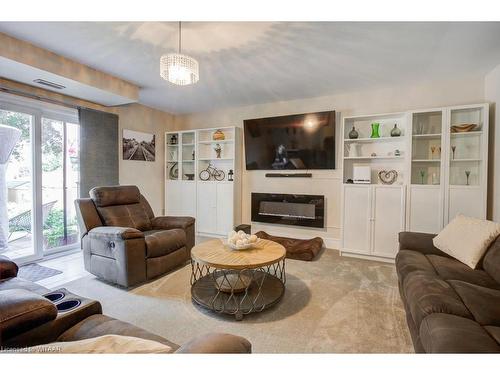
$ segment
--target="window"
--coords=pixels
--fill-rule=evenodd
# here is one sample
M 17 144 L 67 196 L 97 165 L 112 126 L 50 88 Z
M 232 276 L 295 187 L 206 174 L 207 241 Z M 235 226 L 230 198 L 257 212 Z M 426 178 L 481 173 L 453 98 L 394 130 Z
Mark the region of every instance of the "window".
M 79 196 L 79 128 L 76 110 L 70 109 L 11 95 L 0 94 L 0 123 L 17 128 L 21 131 L 21 138 L 11 154 L 6 170 L 8 221 L 8 247 L 6 255 L 21 263 L 42 258 L 47 254 L 72 249 L 79 246 L 79 238 L 74 201 Z

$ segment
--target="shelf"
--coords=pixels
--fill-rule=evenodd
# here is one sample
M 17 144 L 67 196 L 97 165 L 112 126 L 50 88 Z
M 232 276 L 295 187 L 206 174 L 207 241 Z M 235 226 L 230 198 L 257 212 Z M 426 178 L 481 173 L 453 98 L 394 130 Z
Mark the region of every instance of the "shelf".
M 412 162 L 439 162 L 442 160 L 438 159 L 413 159 Z
M 414 183 L 410 183 L 411 187 L 426 188 L 433 189 L 431 188 L 438 189 L 440 188 L 440 184 L 428 184 Z
M 348 139 L 344 139 L 345 144 L 346 143 L 355 142 L 368 142 L 385 141 L 389 141 L 387 140 L 394 141 L 403 141 L 405 140 L 405 136 L 400 136 L 398 137 L 388 137 L 370 138 L 366 138 Z
M 194 143 L 183 143 L 182 146 L 193 146 L 196 144 Z
M 195 160 L 189 159 L 187 160 L 182 160 L 183 163 L 194 162 L 195 162 Z
M 180 179 L 173 179 L 167 178 L 166 181 L 182 182 L 185 183 L 194 183 L 198 181 L 194 180 Z
M 364 156 L 360 157 L 344 157 L 344 160 L 354 160 L 371 159 L 402 159 L 405 157 L 401 156 Z
M 437 139 L 442 137 L 441 133 L 436 133 L 438 134 L 413 134 L 413 138 L 422 139 L 427 139 L 425 138 L 432 139 Z
M 450 162 L 479 162 L 482 160 L 480 159 L 473 158 L 471 159 L 466 158 L 468 159 L 451 159 Z
M 211 161 L 216 160 L 214 161 L 221 160 L 233 160 L 233 158 L 200 158 L 197 160 L 202 161 Z
M 450 136 L 453 137 L 465 137 L 470 136 L 481 135 L 482 133 L 482 131 L 473 131 L 469 132 L 464 132 L 450 133 Z
M 205 141 L 200 141 L 197 143 L 202 144 L 208 144 L 225 143 L 233 143 L 234 141 L 233 139 L 229 139 L 227 140 L 223 140 L 215 141 L 217 140 Z
M 220 181 L 214 180 L 216 179 L 206 180 L 205 181 L 200 179 L 199 179 L 195 182 L 203 184 L 207 184 L 211 183 L 211 184 L 215 183 L 222 184 L 220 183 L 225 183 L 229 184 L 234 183 L 234 179 L 233 181 L 228 181 L 226 176 L 224 180 Z
M 167 146 L 172 147 L 176 147 L 180 145 L 178 144 L 167 144 Z
M 472 185 L 474 184 L 467 185 L 465 184 L 451 184 L 449 185 L 450 189 L 478 189 L 482 186 L 476 184 Z

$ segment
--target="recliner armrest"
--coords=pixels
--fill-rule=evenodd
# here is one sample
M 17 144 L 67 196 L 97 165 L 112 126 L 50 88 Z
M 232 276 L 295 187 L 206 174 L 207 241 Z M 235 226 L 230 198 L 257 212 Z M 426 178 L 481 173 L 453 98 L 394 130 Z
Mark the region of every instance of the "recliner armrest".
M 47 299 L 40 295 L 23 289 L 7 289 L 0 292 L 0 346 L 3 341 L 20 334 L 45 323 L 56 319 L 58 312 L 55 304 L 51 302 Z
M 144 233 L 134 228 L 124 227 L 102 226 L 94 228 L 89 231 L 89 237 L 94 238 L 105 239 L 110 241 L 115 240 L 124 240 L 140 238 L 144 238 Z
M 195 223 L 195 219 L 191 217 L 182 217 L 164 216 L 160 216 L 152 219 L 152 223 L 153 229 L 185 229 L 194 224 Z
M 180 347 L 175 353 L 188 353 L 201 354 L 205 353 L 224 354 L 242 354 L 251 353 L 251 343 L 243 337 L 237 336 L 230 334 L 214 333 L 210 333 L 205 335 L 195 338 Z
M 140 283 L 146 280 L 146 246 L 144 233 L 134 228 L 124 227 L 103 226 L 92 229 L 85 238 L 84 250 L 84 254 L 87 258 L 86 265 L 86 269 L 93 274 L 110 282 L 118 284 L 122 286 L 127 287 Z
M 18 268 L 17 264 L 9 259 L 8 257 L 0 255 L 0 280 L 9 278 L 16 277 L 18 272 Z
M 433 239 L 437 234 L 424 233 L 412 232 L 399 232 L 399 250 L 411 250 L 420 252 L 420 253 L 428 255 L 431 254 L 449 257 L 450 256 L 435 247 L 433 243 Z

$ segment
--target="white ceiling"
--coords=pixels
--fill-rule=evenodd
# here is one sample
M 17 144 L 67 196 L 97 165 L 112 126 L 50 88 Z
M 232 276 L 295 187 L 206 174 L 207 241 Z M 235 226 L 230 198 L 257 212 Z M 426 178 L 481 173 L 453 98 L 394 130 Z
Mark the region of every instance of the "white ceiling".
M 361 89 L 456 77 L 465 74 L 484 74 L 500 63 L 500 23 L 448 23 L 280 22 L 271 23 L 249 22 L 232 23 L 214 22 L 183 22 L 183 51 L 198 59 L 200 66 L 200 81 L 196 85 L 179 87 L 162 80 L 159 75 L 159 59 L 162 54 L 175 51 L 177 42 L 177 23 L 86 22 L 0 22 L 0 31 L 136 84 L 141 87 L 140 103 L 174 113 L 198 112 L 236 106 L 336 94 Z

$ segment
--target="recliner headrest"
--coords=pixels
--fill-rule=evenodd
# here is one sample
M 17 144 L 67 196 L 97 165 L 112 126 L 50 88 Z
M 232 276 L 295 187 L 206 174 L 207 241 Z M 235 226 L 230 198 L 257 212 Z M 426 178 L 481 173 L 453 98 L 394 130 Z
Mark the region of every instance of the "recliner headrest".
M 97 187 L 92 188 L 89 193 L 92 199 L 97 207 L 103 207 L 116 205 L 120 205 L 135 204 L 140 202 L 140 198 L 141 194 L 137 186 L 131 185 L 126 186 L 119 186 Z

